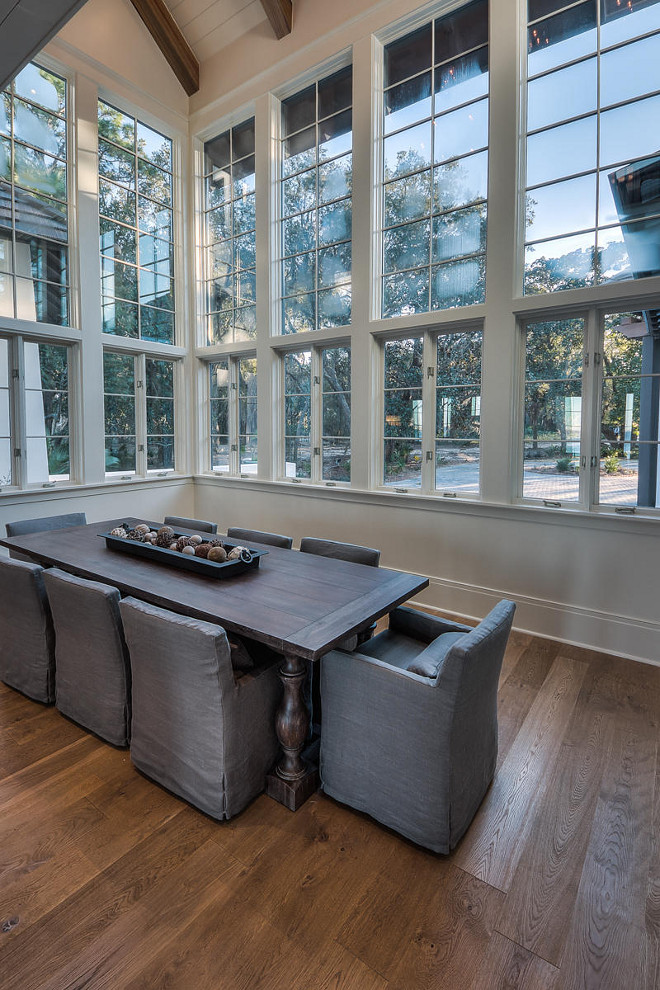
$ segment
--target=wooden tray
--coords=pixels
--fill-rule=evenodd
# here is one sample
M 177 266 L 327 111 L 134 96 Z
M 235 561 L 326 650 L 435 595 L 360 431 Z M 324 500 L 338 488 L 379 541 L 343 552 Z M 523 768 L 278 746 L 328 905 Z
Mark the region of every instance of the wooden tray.
M 248 562 L 240 559 L 222 562 L 209 561 L 202 557 L 198 557 L 120 537 L 114 536 L 110 533 L 99 534 L 105 541 L 108 549 L 117 551 L 209 577 L 220 578 L 230 578 L 259 567 L 261 557 L 267 554 L 267 550 L 251 549 L 252 559 Z M 237 544 L 223 541 L 223 545 L 228 552 Z M 175 532 L 175 537 L 191 535 Z

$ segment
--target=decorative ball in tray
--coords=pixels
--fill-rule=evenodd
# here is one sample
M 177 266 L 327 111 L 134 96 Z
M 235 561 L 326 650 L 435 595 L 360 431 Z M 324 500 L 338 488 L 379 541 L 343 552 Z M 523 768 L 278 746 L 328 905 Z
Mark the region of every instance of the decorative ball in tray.
M 109 549 L 127 553 L 186 570 L 218 578 L 232 577 L 259 566 L 260 558 L 269 551 L 254 549 L 213 538 L 209 539 L 197 534 L 178 534 L 172 527 L 164 525 L 156 529 L 145 523 L 139 523 L 132 527 L 126 522 L 107 533 L 100 534 Z

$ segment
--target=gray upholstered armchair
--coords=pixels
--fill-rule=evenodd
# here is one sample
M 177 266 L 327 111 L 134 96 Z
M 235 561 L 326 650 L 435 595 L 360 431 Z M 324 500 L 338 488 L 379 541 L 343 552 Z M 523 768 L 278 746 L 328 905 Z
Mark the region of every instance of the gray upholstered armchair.
M 473 818 L 492 779 L 497 757 L 497 685 L 515 608 L 514 602 L 501 601 L 476 628 L 439 619 L 404 607 L 391 613 L 389 629 L 362 646 L 360 654 L 334 651 L 322 659 L 321 687 L 323 710 L 320 768 L 325 793 L 369 815 L 423 846 L 446 854 L 457 844 Z

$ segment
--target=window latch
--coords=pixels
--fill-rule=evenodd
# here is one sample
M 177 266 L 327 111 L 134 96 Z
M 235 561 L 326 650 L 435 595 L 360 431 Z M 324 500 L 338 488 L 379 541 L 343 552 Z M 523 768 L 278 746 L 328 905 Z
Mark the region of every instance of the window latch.
M 543 502 L 544 506 L 548 507 L 557 508 L 561 508 L 561 501 L 549 500 L 544 499 Z
M 143 452 L 144 450 L 144 444 L 139 444 L 138 446 L 138 450 L 139 452 Z
M 435 376 L 436 370 L 434 366 L 428 366 L 427 369 L 427 378 L 434 378 Z
M 425 453 L 425 460 L 428 462 L 433 460 L 433 451 L 428 449 Z
M 314 384 L 316 385 L 320 385 L 321 383 L 320 377 L 316 375 L 314 377 Z
M 143 382 L 142 380 L 138 380 L 136 383 L 136 388 L 141 389 L 143 388 Z
M 14 448 L 13 455 L 15 458 L 19 458 L 22 456 L 22 452 L 20 448 Z
M 314 455 L 316 456 L 320 456 L 321 450 L 320 452 L 320 447 L 314 447 L 313 450 Z
M 12 371 L 12 379 L 17 380 L 19 377 L 19 372 L 18 368 L 13 368 Z
M 232 452 L 236 452 L 238 449 L 238 448 L 237 444 L 232 444 L 231 443 L 230 448 Z

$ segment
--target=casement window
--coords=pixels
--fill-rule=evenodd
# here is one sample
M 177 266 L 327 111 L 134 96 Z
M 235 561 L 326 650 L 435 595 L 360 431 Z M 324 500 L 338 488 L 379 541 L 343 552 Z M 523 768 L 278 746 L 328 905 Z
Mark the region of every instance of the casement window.
M 105 350 L 103 358 L 105 429 L 105 455 L 106 477 L 126 477 L 165 473 L 175 470 L 175 362 L 161 359 Z
M 229 356 L 209 363 L 210 465 L 213 472 L 230 475 L 255 476 L 258 468 L 257 453 L 257 367 L 256 358 L 247 356 L 239 357 Z
M 172 141 L 134 117 L 101 100 L 98 105 L 99 151 L 99 200 L 102 301 L 102 328 L 105 333 L 171 344 L 175 342 L 173 213 L 173 154 Z
M 525 331 L 525 385 L 524 402 L 522 495 L 560 508 L 563 504 L 600 505 L 621 512 L 660 507 L 660 474 L 658 470 L 660 399 L 660 309 L 651 309 L 613 313 L 593 311 L 585 315 L 527 324 Z
M 65 79 L 33 63 L 24 68 L 0 97 L 0 316 L 67 327 L 70 322 L 70 272 L 68 254 L 67 147 L 67 84 Z
M 384 46 L 384 69 L 382 167 L 382 263 L 381 316 L 387 317 L 420 313 L 483 302 L 485 295 L 486 211 L 488 159 L 488 0 L 476 0 Z
M 234 342 L 254 338 L 256 334 L 256 242 L 255 137 L 254 117 L 227 130 L 204 143 L 204 219 L 205 257 L 204 272 L 206 305 L 205 322 L 205 343 Z
M 352 277 L 352 67 L 348 66 L 320 80 L 282 101 L 281 114 L 281 329 L 286 334 L 329 327 L 345 326 L 351 323 Z
M 0 337 L 0 490 L 11 487 L 49 487 L 57 482 L 71 480 L 71 456 L 69 427 L 70 379 L 69 371 L 71 350 L 69 346 L 29 340 L 17 336 L 10 338 Z
M 282 356 L 284 408 L 284 473 L 287 478 L 330 484 L 351 482 L 351 354 L 349 346 L 331 346 L 286 353 Z
M 660 4 L 652 0 L 595 0 L 574 4 L 550 0 L 528 0 L 528 16 L 526 183 L 524 211 L 524 290 L 527 295 L 660 274 L 660 255 L 657 248 L 660 225 L 660 134 L 657 124 L 660 114 Z
M 427 493 L 440 492 L 447 495 L 478 495 L 480 490 L 479 477 L 481 380 L 481 331 L 470 331 L 448 334 L 428 333 L 385 341 L 383 348 L 384 377 L 382 486 L 401 491 L 416 490 Z

